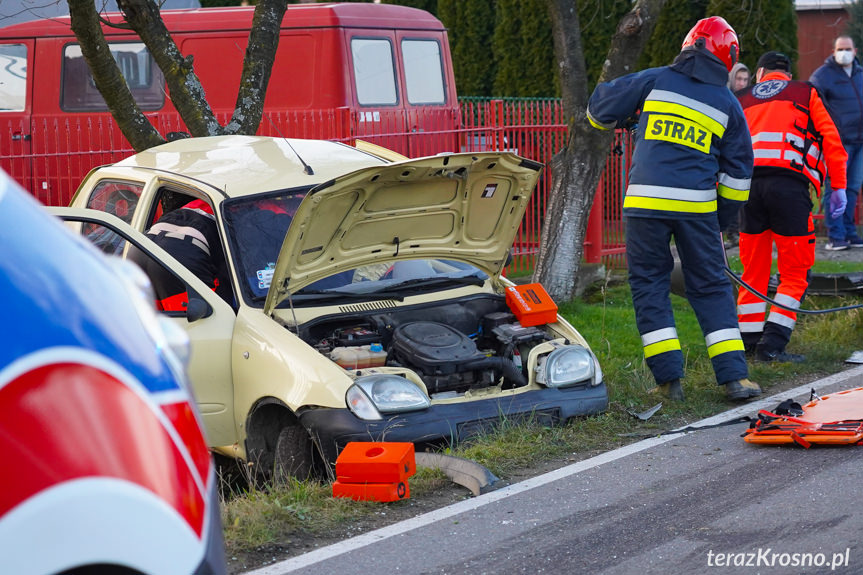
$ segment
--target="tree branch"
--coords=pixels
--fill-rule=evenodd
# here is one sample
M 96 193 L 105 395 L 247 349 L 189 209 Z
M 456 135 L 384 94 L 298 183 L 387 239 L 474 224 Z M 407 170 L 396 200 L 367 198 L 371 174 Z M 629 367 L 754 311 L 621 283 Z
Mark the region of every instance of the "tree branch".
M 225 130 L 230 133 L 252 134 L 256 133 L 263 114 L 265 96 L 271 75 L 280 37 L 280 26 L 287 9 L 287 0 L 260 0 L 255 9 L 244 61 L 243 71 L 233 116 Z
M 97 88 L 102 95 L 111 113 L 124 135 L 137 152 L 165 142 L 162 137 L 140 110 L 110 51 L 99 23 L 99 18 L 93 0 L 69 0 L 71 25 Z

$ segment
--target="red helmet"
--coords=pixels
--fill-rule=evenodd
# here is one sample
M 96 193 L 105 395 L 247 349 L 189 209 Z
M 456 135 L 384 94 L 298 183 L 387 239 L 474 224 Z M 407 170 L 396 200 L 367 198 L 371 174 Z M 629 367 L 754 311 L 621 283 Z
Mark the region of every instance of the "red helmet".
M 703 47 L 720 59 L 729 71 L 738 60 L 739 52 L 739 41 L 736 33 L 723 17 L 713 16 L 698 21 L 689 32 L 683 41 L 682 48 L 684 49 L 690 46 Z

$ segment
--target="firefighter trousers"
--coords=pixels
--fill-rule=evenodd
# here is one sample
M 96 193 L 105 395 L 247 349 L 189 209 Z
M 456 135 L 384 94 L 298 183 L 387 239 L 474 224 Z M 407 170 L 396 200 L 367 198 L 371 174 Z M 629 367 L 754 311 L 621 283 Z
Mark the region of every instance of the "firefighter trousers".
M 658 385 L 683 377 L 683 358 L 670 300 L 670 278 L 674 265 L 670 244 L 673 237 L 681 261 L 688 300 L 700 324 L 717 382 L 723 384 L 749 377 L 743 345 L 737 323 L 732 286 L 724 273 L 723 246 L 716 214 L 707 214 L 702 218 L 691 219 L 626 217 L 626 254 L 637 327 L 641 336 L 646 361 Z
M 808 283 L 808 275 L 815 258 L 815 238 L 808 182 L 795 175 L 772 175 L 753 178 L 748 202 L 741 208 L 739 253 L 744 270 L 741 278 L 760 293 L 767 293 L 772 263 L 773 244 L 776 244 L 778 269 L 780 281 L 774 300 L 790 307 L 799 308 L 804 298 Z M 796 323 L 796 313 L 772 306 L 767 315 L 767 303 L 742 287 L 738 293 L 737 308 L 740 331 L 747 350 L 760 349 L 770 353 L 784 351 Z

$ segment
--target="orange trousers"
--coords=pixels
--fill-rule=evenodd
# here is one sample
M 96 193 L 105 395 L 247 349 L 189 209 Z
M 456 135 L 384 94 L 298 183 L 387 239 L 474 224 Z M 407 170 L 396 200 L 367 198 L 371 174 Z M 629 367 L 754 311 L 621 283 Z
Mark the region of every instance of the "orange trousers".
M 808 287 L 808 273 L 814 262 L 815 238 L 808 184 L 794 177 L 754 177 L 749 201 L 741 210 L 740 237 L 740 256 L 744 269 L 742 279 L 755 290 L 767 294 L 771 271 L 773 246 L 775 242 L 777 253 L 777 264 L 780 281 L 774 300 L 792 308 L 799 308 Z M 767 351 L 784 351 L 796 323 L 797 313 L 771 305 L 768 314 L 767 303 L 744 288 L 740 288 L 737 301 L 738 323 L 744 344 L 749 351 L 758 346 Z

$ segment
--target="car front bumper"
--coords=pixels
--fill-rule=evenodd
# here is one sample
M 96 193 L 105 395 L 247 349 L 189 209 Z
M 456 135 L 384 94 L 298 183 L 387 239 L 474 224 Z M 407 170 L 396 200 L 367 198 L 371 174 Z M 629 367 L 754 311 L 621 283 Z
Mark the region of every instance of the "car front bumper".
M 394 415 L 379 421 L 364 421 L 346 409 L 325 408 L 308 410 L 299 415 L 301 424 L 317 439 L 327 461 L 333 463 L 343 447 L 351 441 L 378 441 L 411 442 L 419 444 L 455 443 L 488 430 L 503 422 L 525 422 L 534 421 L 544 425 L 564 424 L 570 417 L 599 413 L 605 410 L 608 404 L 608 390 L 603 383 L 595 387 L 583 386 L 560 389 L 545 388 L 517 394 L 465 402 L 433 405 L 425 410 Z

